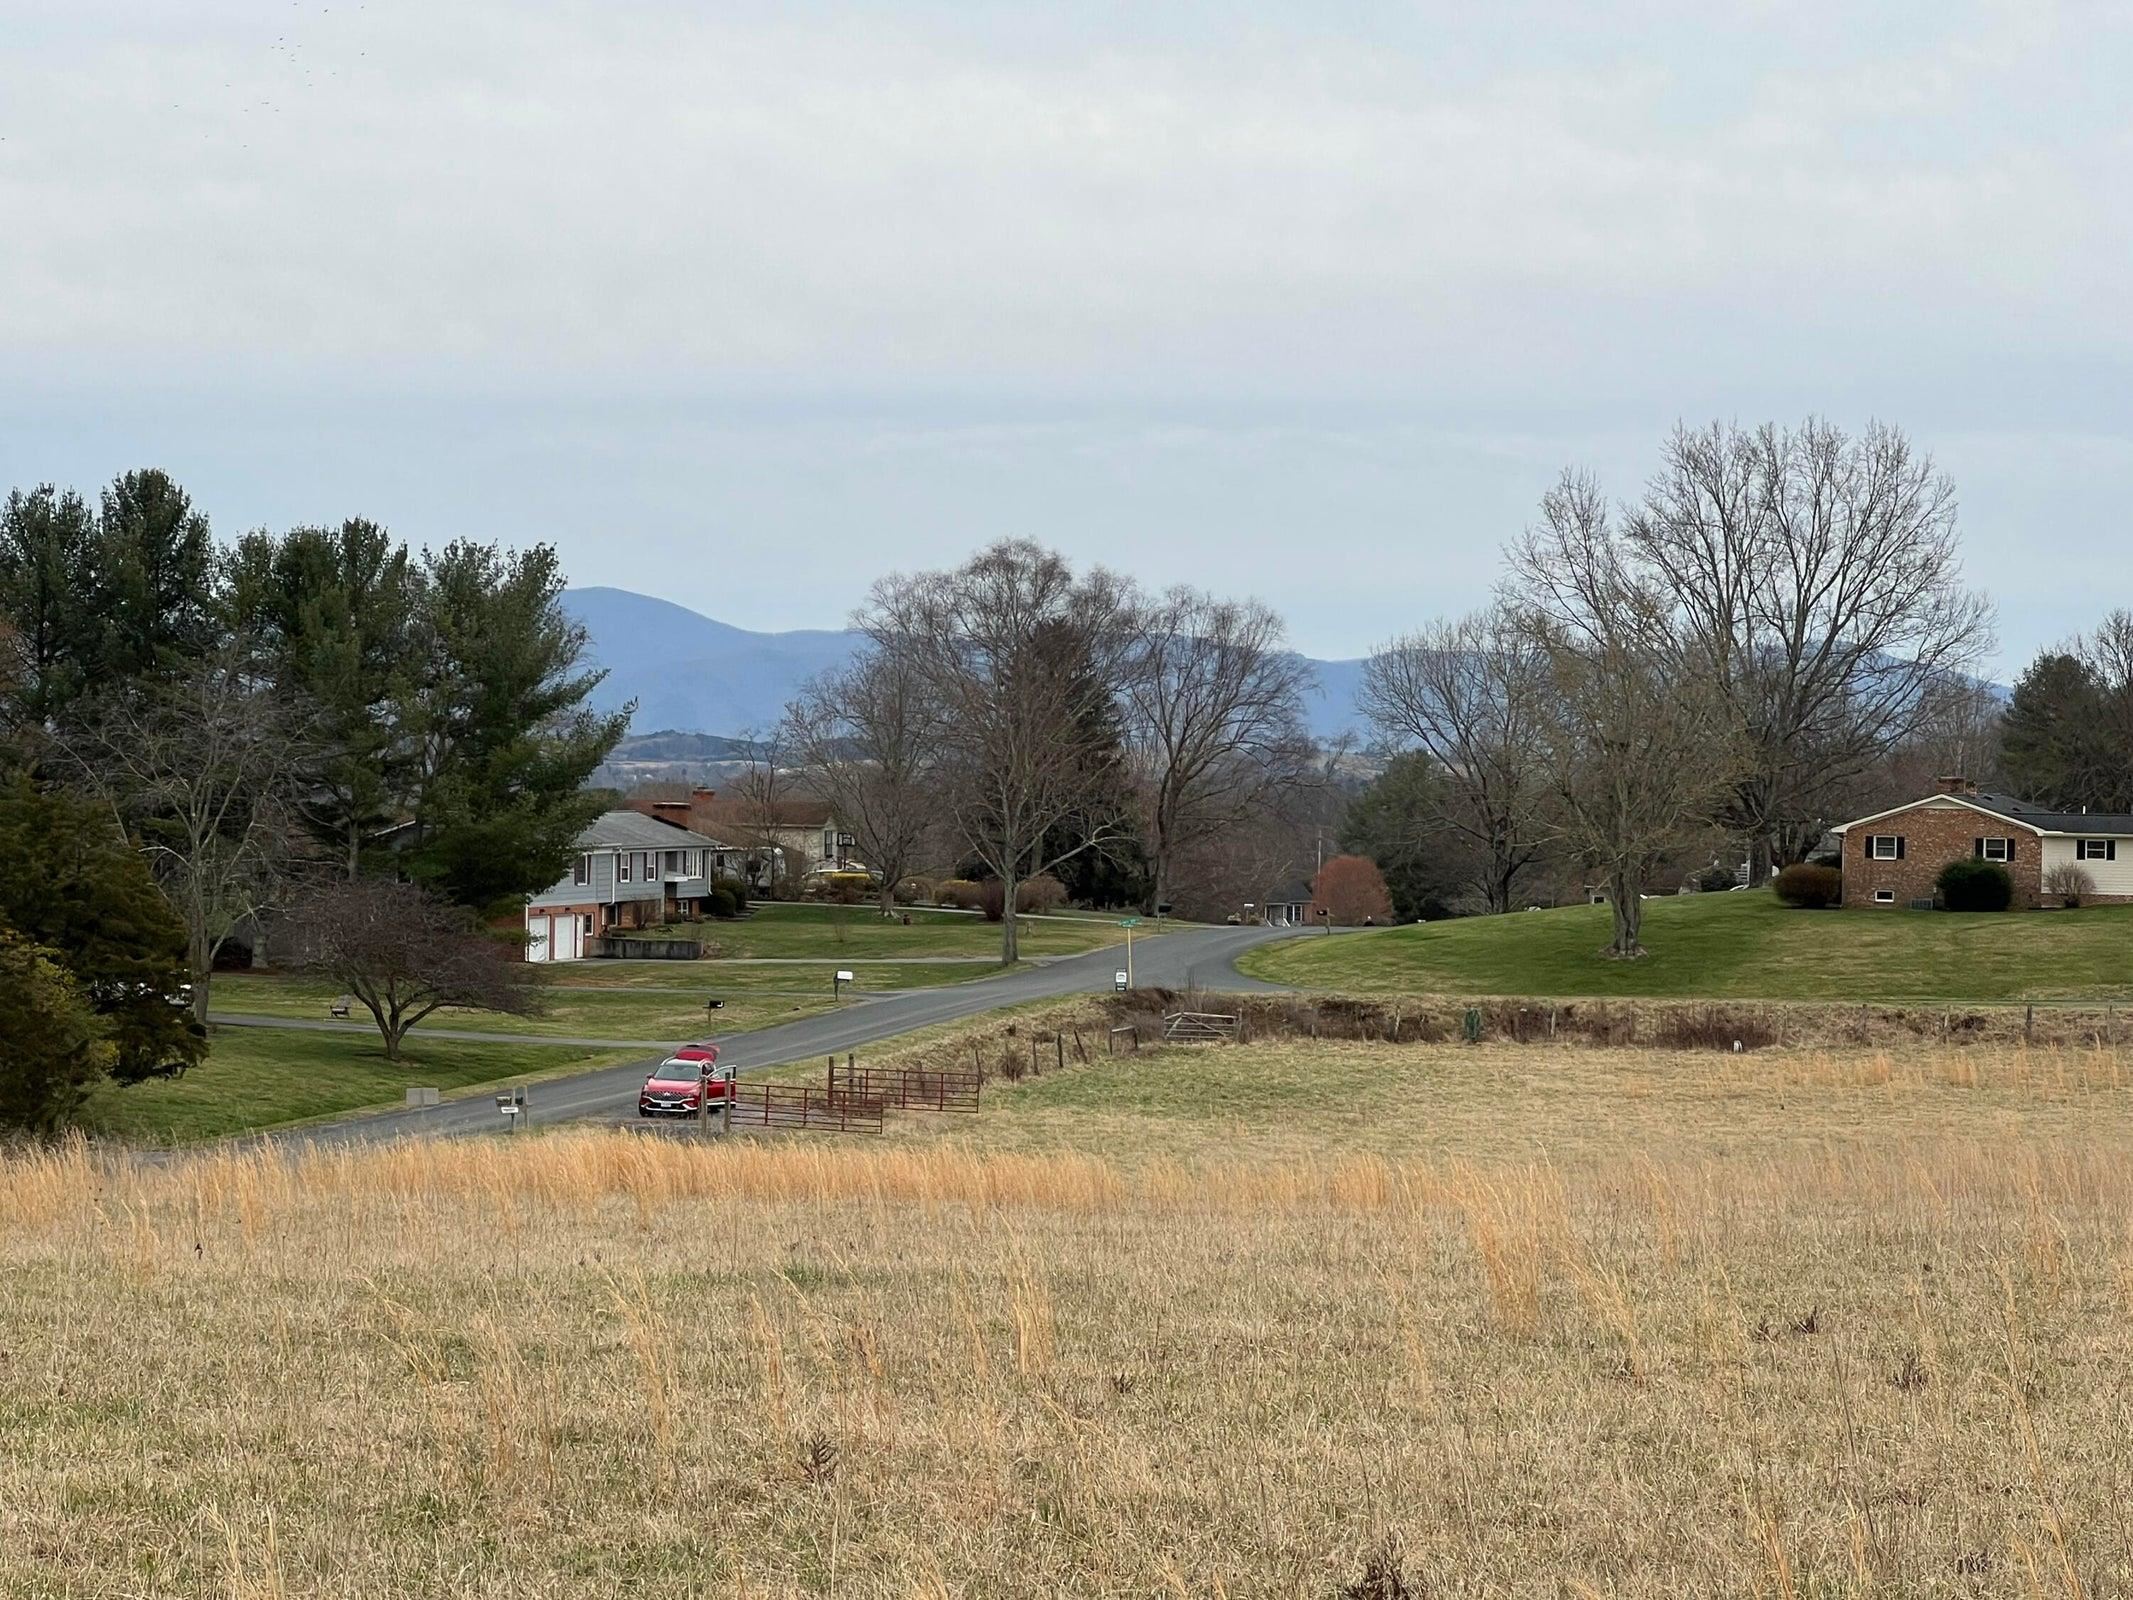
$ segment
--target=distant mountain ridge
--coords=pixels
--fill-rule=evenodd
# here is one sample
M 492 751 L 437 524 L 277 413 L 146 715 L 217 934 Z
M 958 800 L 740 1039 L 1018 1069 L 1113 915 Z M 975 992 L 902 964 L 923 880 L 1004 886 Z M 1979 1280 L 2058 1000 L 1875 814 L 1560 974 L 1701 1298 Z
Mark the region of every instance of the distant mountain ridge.
M 609 674 L 591 697 L 595 709 L 615 710 L 635 699 L 634 732 L 675 731 L 737 737 L 773 726 L 807 677 L 847 662 L 865 637 L 849 629 L 757 632 L 722 622 L 670 601 L 604 585 L 566 589 L 561 604 L 588 632 L 593 660 Z M 1355 709 L 1363 662 L 1306 660 L 1317 676 L 1318 691 L 1307 698 L 1306 719 L 1313 733 L 1325 738 L 1357 728 L 1360 720 Z

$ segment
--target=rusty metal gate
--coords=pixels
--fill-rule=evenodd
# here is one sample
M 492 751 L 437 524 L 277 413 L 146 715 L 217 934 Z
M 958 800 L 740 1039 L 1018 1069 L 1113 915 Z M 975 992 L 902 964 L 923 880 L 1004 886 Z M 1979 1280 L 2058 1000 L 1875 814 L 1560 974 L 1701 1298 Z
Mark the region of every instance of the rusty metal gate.
M 775 1130 L 800 1129 L 880 1134 L 883 1130 L 884 1102 L 880 1097 L 804 1085 L 736 1082 L 732 1087 L 731 1127 Z
M 870 1066 L 847 1062 L 842 1068 L 832 1059 L 828 1069 L 828 1090 L 833 1096 L 854 1095 L 863 1100 L 875 1100 L 894 1108 L 976 1113 L 979 1109 L 984 1074 L 976 1067 L 922 1067 Z

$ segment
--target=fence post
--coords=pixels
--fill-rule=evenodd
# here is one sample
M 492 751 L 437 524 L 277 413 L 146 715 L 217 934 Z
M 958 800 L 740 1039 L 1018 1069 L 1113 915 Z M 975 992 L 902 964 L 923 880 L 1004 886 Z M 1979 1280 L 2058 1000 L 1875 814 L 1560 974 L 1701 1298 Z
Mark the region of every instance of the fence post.
M 1064 1070 L 1064 1035 L 1062 1031 L 1055 1030 L 1055 1070 Z
M 2034 1016 L 2034 1005 L 2030 1004 L 2025 1007 L 2025 1044 L 2033 1042 Z

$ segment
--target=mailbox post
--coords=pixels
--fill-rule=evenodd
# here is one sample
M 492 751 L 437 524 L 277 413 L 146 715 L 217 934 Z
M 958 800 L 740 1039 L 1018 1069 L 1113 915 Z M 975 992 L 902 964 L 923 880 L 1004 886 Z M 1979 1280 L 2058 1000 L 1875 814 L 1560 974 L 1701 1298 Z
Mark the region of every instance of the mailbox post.
M 1141 919 L 1137 917 L 1121 918 L 1120 925 L 1126 932 L 1125 949 L 1126 970 L 1124 975 L 1125 979 L 1125 987 L 1129 989 L 1135 986 L 1133 976 L 1134 965 L 1133 958 L 1133 931 L 1140 923 Z
M 524 1120 L 526 1113 L 526 1100 L 524 1087 L 516 1087 L 495 1096 L 498 1111 L 506 1120 L 506 1125 L 515 1135 Z

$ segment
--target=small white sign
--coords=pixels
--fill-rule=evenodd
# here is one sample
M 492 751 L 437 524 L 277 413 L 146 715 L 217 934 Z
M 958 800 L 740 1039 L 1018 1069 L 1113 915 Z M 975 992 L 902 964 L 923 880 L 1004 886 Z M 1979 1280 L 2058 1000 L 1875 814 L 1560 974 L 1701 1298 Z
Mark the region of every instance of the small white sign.
M 1128 987 L 1128 974 L 1123 971 L 1116 971 L 1114 979 L 1114 987 L 1117 992 L 1124 992 Z
M 854 972 L 848 970 L 840 970 L 835 973 L 836 982 L 854 982 Z

